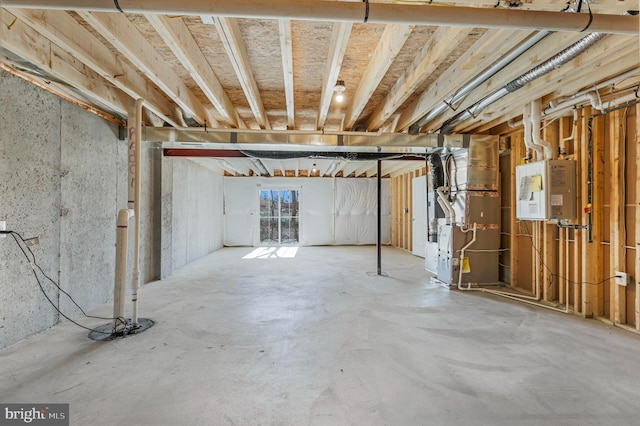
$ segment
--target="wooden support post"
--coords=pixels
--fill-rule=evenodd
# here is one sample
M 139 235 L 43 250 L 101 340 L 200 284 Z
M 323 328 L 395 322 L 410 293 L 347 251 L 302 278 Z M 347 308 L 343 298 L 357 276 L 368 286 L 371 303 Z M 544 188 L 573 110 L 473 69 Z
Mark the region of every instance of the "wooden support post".
M 397 231 L 398 227 L 397 224 L 398 220 L 397 211 L 398 197 L 397 184 L 398 178 L 392 178 L 391 181 L 392 201 L 391 210 L 391 221 L 392 225 L 391 234 L 391 244 L 394 248 L 398 246 L 397 241 Z
M 410 172 L 408 175 L 408 200 L 407 207 L 408 211 L 407 215 L 408 233 L 408 245 L 407 249 L 410 251 L 413 251 L 413 181 L 414 173 Z
M 564 228 L 560 228 L 558 235 L 558 276 L 560 277 L 558 280 L 558 299 L 560 304 L 567 304 L 568 302 L 565 296 L 566 294 L 566 287 L 568 284 L 566 280 L 567 274 L 567 264 L 566 260 L 567 254 L 566 248 L 567 244 L 566 237 L 568 230 Z
M 554 278 L 557 274 L 556 257 L 557 259 L 556 249 L 557 225 L 544 222 L 541 223 L 542 239 L 542 259 L 541 278 L 544 288 L 543 292 L 544 300 L 550 301 L 557 299 L 558 280 Z
M 625 220 L 624 174 L 624 161 L 621 144 L 625 142 L 622 134 L 623 128 L 624 111 L 616 111 L 610 114 L 610 128 L 609 141 L 611 156 L 611 218 L 612 222 L 611 249 L 611 276 L 615 275 L 615 271 L 626 271 L 626 254 L 625 243 L 626 239 Z M 626 324 L 626 287 L 614 284 L 610 286 L 612 292 L 611 297 L 613 320 L 615 324 Z
M 592 124 L 593 150 L 593 197 L 592 202 L 593 220 L 592 229 L 593 241 L 592 246 L 593 256 L 588 258 L 592 268 L 596 282 L 605 278 L 604 265 L 604 248 L 603 244 L 604 238 L 604 221 L 610 219 L 604 215 L 605 207 L 604 208 L 605 183 L 605 140 L 604 117 L 595 117 Z M 592 314 L 598 316 L 604 316 L 604 285 L 593 286 L 592 293 Z M 589 264 L 584 266 L 589 269 Z
M 517 185 L 515 171 L 516 166 L 520 164 L 520 160 L 524 155 L 523 137 L 521 132 L 512 136 L 511 142 L 510 165 L 510 181 L 509 196 L 511 220 L 510 221 L 510 283 L 512 287 L 519 287 L 518 276 L 519 264 L 518 260 L 519 254 L 519 235 L 518 221 L 516 217 Z
M 640 332 L 640 105 L 635 105 L 635 138 L 636 156 L 635 207 L 635 221 L 636 225 L 635 246 L 635 330 Z

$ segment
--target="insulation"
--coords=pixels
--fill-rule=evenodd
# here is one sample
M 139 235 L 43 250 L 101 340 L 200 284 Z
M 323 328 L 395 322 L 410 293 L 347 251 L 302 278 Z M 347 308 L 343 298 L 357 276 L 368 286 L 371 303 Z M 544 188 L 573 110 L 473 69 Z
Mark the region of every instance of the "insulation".
M 224 184 L 225 204 L 225 246 L 250 246 L 259 245 L 259 200 L 258 195 L 260 189 L 300 189 L 300 244 L 305 246 L 320 245 L 348 245 L 375 244 L 377 240 L 377 184 L 375 179 L 310 178 L 243 178 L 227 177 Z M 384 179 L 382 189 L 382 244 L 390 244 L 390 180 Z
M 336 179 L 335 202 L 336 206 L 335 217 L 335 231 L 336 237 L 335 244 L 342 245 L 376 244 L 377 238 L 377 179 Z M 382 187 L 382 244 L 390 244 L 390 180 L 384 179 Z

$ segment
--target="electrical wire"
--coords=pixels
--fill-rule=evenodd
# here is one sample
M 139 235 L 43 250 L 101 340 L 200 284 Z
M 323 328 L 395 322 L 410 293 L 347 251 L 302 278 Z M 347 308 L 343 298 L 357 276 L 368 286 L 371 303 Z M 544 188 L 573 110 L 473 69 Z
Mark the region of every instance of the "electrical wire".
M 80 305 L 75 301 L 71 295 L 60 287 L 53 279 L 49 277 L 37 263 L 35 254 L 28 245 L 26 240 L 18 233 L 14 231 L 2 231 L 2 233 L 11 235 L 30 265 L 34 276 L 41 291 L 46 299 L 57 312 L 63 317 L 72 323 L 82 328 L 92 332 L 110 335 L 116 335 L 115 331 L 118 325 L 123 325 L 129 327 L 128 322 L 123 317 L 115 318 L 111 318 L 88 315 Z M 115 322 L 113 331 L 108 333 L 85 326 L 75 321 L 63 313 L 55 304 L 46 292 L 43 285 L 38 276 L 36 269 L 61 292 L 67 296 L 71 301 L 82 313 L 85 317 L 89 318 L 107 320 Z
M 568 283 L 576 285 L 587 285 L 596 286 L 601 285 L 608 281 L 612 280 L 616 278 L 616 276 L 612 276 L 601 280 L 596 282 L 578 281 L 574 281 L 568 278 L 562 276 L 553 272 L 553 271 L 542 259 L 542 254 L 535 244 L 533 240 L 533 236 L 529 232 L 525 223 L 525 234 L 516 234 L 519 236 L 526 236 L 531 238 L 531 243 L 532 247 L 539 256 L 540 258 L 540 262 L 546 270 L 550 273 L 549 278 L 549 286 L 553 284 L 554 277 L 559 280 L 563 280 Z

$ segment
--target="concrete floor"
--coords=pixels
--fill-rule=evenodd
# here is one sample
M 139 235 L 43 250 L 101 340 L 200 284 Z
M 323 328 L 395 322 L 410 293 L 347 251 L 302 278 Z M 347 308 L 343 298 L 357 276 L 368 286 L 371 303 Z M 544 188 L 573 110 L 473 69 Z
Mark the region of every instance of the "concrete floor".
M 86 333 L 67 322 L 0 352 L 0 402 L 70 403 L 71 425 L 542 425 L 638 425 L 640 409 L 640 337 L 593 320 L 586 320 L 476 293 L 455 292 L 429 281 L 422 269 L 422 260 L 397 249 L 385 248 L 383 268 L 389 277 L 369 276 L 376 268 L 374 247 L 304 247 L 292 258 L 242 259 L 252 248 L 226 248 L 186 267 L 166 280 L 146 285 L 141 292 L 141 314 L 158 322 L 153 328 L 137 336 L 109 342 L 95 342 L 86 338 Z M 93 313 L 109 314 L 111 306 L 106 305 Z M 85 319 L 83 323 L 95 326 L 105 322 Z

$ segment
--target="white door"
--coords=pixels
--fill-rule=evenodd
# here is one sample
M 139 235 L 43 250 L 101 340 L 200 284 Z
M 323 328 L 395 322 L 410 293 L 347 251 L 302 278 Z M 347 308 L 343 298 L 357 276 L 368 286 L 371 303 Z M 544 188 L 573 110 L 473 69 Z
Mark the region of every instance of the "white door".
M 413 254 L 424 258 L 426 254 L 427 228 L 427 220 L 426 222 L 427 210 L 426 183 L 426 176 L 422 176 L 413 178 L 413 204 L 412 208 L 413 216 Z

